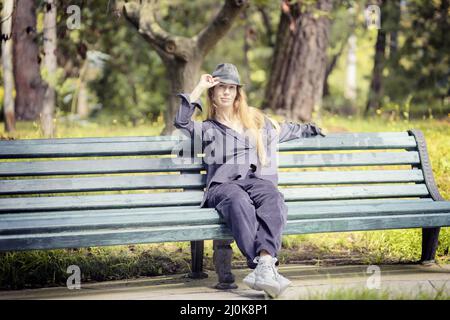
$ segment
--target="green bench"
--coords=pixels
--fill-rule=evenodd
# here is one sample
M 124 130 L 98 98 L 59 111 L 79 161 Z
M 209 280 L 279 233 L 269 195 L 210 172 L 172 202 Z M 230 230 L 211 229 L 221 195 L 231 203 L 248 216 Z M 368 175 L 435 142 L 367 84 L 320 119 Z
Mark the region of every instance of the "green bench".
M 182 157 L 182 151 L 191 141 L 184 137 L 163 136 L 155 137 L 80 138 L 68 139 L 0 141 L 0 251 L 89 247 L 179 241 L 191 241 L 192 264 L 190 276 L 194 278 L 204 277 L 203 266 L 203 240 L 213 240 L 214 252 L 213 258 L 219 281 L 217 288 L 235 288 L 231 265 L 231 234 L 218 213 L 212 208 L 199 208 L 205 184 L 205 173 L 200 157 Z M 450 226 L 450 202 L 443 199 L 436 186 L 431 169 L 423 134 L 416 129 L 403 132 L 330 134 L 326 137 L 299 139 L 279 144 L 279 183 L 289 209 L 287 225 L 284 234 L 297 234 L 411 228 L 422 228 L 422 263 L 434 261 L 440 227 Z M 305 171 L 291 170 L 296 168 L 309 168 Z M 335 170 L 321 170 L 330 166 Z

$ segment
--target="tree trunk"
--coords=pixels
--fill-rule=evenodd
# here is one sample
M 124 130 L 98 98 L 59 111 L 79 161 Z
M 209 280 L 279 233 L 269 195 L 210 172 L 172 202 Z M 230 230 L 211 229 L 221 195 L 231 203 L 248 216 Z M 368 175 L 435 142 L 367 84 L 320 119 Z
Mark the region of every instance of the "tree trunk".
M 366 116 L 370 115 L 373 111 L 381 106 L 382 92 L 382 74 L 384 66 L 385 60 L 386 35 L 384 30 L 380 29 L 379 28 L 375 48 L 374 66 L 373 68 L 371 84 L 370 85 L 368 101 L 366 106 L 365 115 Z
M 44 20 L 44 66 L 46 69 L 48 77 L 48 81 L 43 103 L 43 107 L 41 115 L 41 124 L 44 137 L 54 137 L 55 131 L 53 119 L 55 107 L 55 76 L 57 69 L 57 61 L 56 57 L 57 41 L 56 18 L 57 17 L 56 0 L 46 0 Z
M 79 88 L 77 94 L 77 101 L 76 99 L 77 105 L 77 114 L 79 118 L 80 119 L 84 119 L 88 118 L 89 114 L 88 92 L 88 91 L 86 82 L 82 81 L 79 86 Z
M 244 60 L 242 73 L 243 75 L 244 82 L 246 85 L 246 89 L 248 92 L 252 88 L 250 75 L 251 71 L 250 69 L 249 52 L 251 48 L 250 41 L 251 41 L 253 29 L 252 28 L 248 21 L 248 17 L 245 11 L 243 13 L 243 18 L 245 22 L 244 26 L 244 30 L 243 53 L 243 60 Z
M 357 44 L 356 43 L 357 39 L 355 34 L 353 34 L 349 37 L 348 42 L 347 62 L 346 71 L 346 78 L 345 97 L 350 101 L 352 105 L 351 107 L 354 107 L 356 100 L 357 78 L 356 80 L 357 72 L 357 65 L 356 48 Z
M 164 114 L 165 126 L 161 134 L 166 135 L 172 134 L 175 129 L 173 121 L 180 102 L 176 94 L 180 92 L 191 92 L 199 79 L 200 68 L 206 55 L 225 35 L 230 29 L 234 21 L 239 15 L 248 5 L 248 0 L 224 0 L 224 4 L 217 14 L 207 26 L 196 35 L 190 38 L 174 35 L 167 32 L 158 24 L 155 13 L 158 9 L 158 5 L 157 1 L 116 1 L 116 9 L 123 12 L 127 20 L 136 28 L 143 38 L 147 41 L 160 57 L 165 65 L 166 69 L 166 74 L 170 87 L 170 93 L 168 99 L 168 103 Z
M 332 8 L 332 0 L 317 0 L 314 7 L 308 7 L 301 12 L 299 3 L 294 3 L 290 5 L 283 3 L 284 8 L 281 14 L 274 54 L 272 58 L 270 79 L 266 91 L 263 109 L 273 109 L 277 114 L 281 114 L 291 121 L 311 121 L 313 110 L 319 111 L 321 105 L 326 66 L 326 51 L 328 44 L 330 21 L 326 16 L 320 15 L 314 18 L 314 13 L 325 12 L 329 13 Z
M 14 86 L 13 63 L 12 48 L 12 41 L 11 37 L 12 29 L 12 17 L 14 6 L 14 0 L 5 0 L 3 4 L 3 8 L 1 16 L 2 25 L 1 29 L 2 37 L 2 56 L 4 95 L 4 103 L 3 107 L 5 120 L 5 132 L 15 132 L 14 100 L 13 96 Z
M 383 71 L 386 61 L 385 57 L 386 51 L 386 34 L 385 23 L 388 13 L 386 12 L 387 0 L 381 0 L 381 6 L 380 10 L 381 18 L 381 25 L 379 30 L 378 28 L 377 38 L 375 46 L 374 64 L 372 73 L 372 77 L 369 89 L 368 99 L 365 110 L 364 115 L 366 117 L 373 114 L 374 110 L 380 108 L 382 100 L 383 92 Z
M 401 12 L 401 5 L 400 0 L 390 1 L 390 5 L 389 10 L 390 14 L 389 18 L 391 19 L 389 34 L 389 61 L 391 66 L 397 67 L 399 59 L 398 40 L 398 30 L 400 30 Z
M 36 1 L 32 0 L 20 0 L 20 5 L 16 5 L 13 16 L 13 40 L 14 72 L 16 91 L 15 104 L 16 120 L 36 120 L 41 113 L 45 90 L 45 85 L 42 80 L 40 73 L 39 60 L 39 51 L 37 42 L 36 23 Z
M 324 78 L 323 93 L 323 97 L 325 97 L 329 95 L 329 87 L 328 80 L 337 63 L 337 62 L 345 48 L 347 43 L 348 43 L 348 38 L 346 38 L 342 43 L 339 50 L 336 54 L 335 53 L 327 64 Z
M 167 135 L 172 135 L 176 129 L 173 125 L 173 120 L 179 107 L 180 99 L 175 95 L 180 92 L 185 92 L 190 93 L 195 87 L 200 76 L 200 69 L 203 62 L 203 57 L 191 57 L 187 63 L 171 64 L 166 64 L 166 75 L 170 85 L 169 105 L 170 107 L 166 108 L 164 113 L 166 125 L 162 134 Z M 170 122 L 168 124 L 166 119 Z

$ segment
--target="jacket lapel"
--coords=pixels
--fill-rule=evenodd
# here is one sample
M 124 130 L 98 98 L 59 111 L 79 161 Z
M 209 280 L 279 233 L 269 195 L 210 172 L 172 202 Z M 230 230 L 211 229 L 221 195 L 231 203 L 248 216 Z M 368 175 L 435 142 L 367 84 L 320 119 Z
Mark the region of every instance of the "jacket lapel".
M 249 147 L 253 147 L 249 140 L 251 139 L 247 138 L 246 138 L 233 129 L 223 124 L 216 120 L 212 119 L 209 119 L 213 122 L 214 122 L 217 127 L 223 132 L 227 135 L 228 135 L 238 140 L 246 146 Z

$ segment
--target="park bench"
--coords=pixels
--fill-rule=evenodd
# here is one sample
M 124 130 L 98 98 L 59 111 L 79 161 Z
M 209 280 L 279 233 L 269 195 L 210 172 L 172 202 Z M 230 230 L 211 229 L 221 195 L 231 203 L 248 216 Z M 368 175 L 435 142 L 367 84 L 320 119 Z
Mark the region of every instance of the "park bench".
M 204 278 L 203 265 L 204 240 L 213 240 L 214 254 L 213 259 L 219 279 L 218 288 L 235 288 L 231 267 L 231 234 L 218 213 L 213 208 L 199 208 L 205 185 L 205 173 L 201 158 L 197 157 L 190 161 L 184 156 L 175 162 L 174 154 L 182 155 L 185 145 L 192 142 L 180 136 L 152 137 L 78 138 L 65 139 L 0 140 L 0 251 L 89 247 L 182 241 L 191 241 L 192 263 L 190 277 Z M 279 144 L 279 185 L 289 209 L 287 225 L 283 234 L 296 234 L 413 228 L 422 228 L 422 263 L 429 263 L 434 260 L 440 227 L 450 226 L 450 202 L 442 199 L 434 180 L 423 134 L 418 129 L 402 132 L 360 133 L 334 133 L 325 137 L 301 138 Z

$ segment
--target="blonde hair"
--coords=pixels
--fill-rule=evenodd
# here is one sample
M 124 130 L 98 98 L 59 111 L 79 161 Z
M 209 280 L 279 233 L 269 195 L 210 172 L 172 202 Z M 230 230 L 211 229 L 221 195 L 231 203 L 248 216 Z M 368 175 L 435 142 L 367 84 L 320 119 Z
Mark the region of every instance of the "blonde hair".
M 233 106 L 233 113 L 241 122 L 243 126 L 250 134 L 256 143 L 257 152 L 260 163 L 264 166 L 267 165 L 266 152 L 263 141 L 262 133 L 262 129 L 265 125 L 265 118 L 269 119 L 279 135 L 280 131 L 280 126 L 277 121 L 267 116 L 260 110 L 254 107 L 248 105 L 246 93 L 241 86 L 237 86 L 237 94 Z M 209 88 L 207 93 L 208 111 L 208 119 L 216 119 L 216 108 L 213 99 L 214 87 Z

